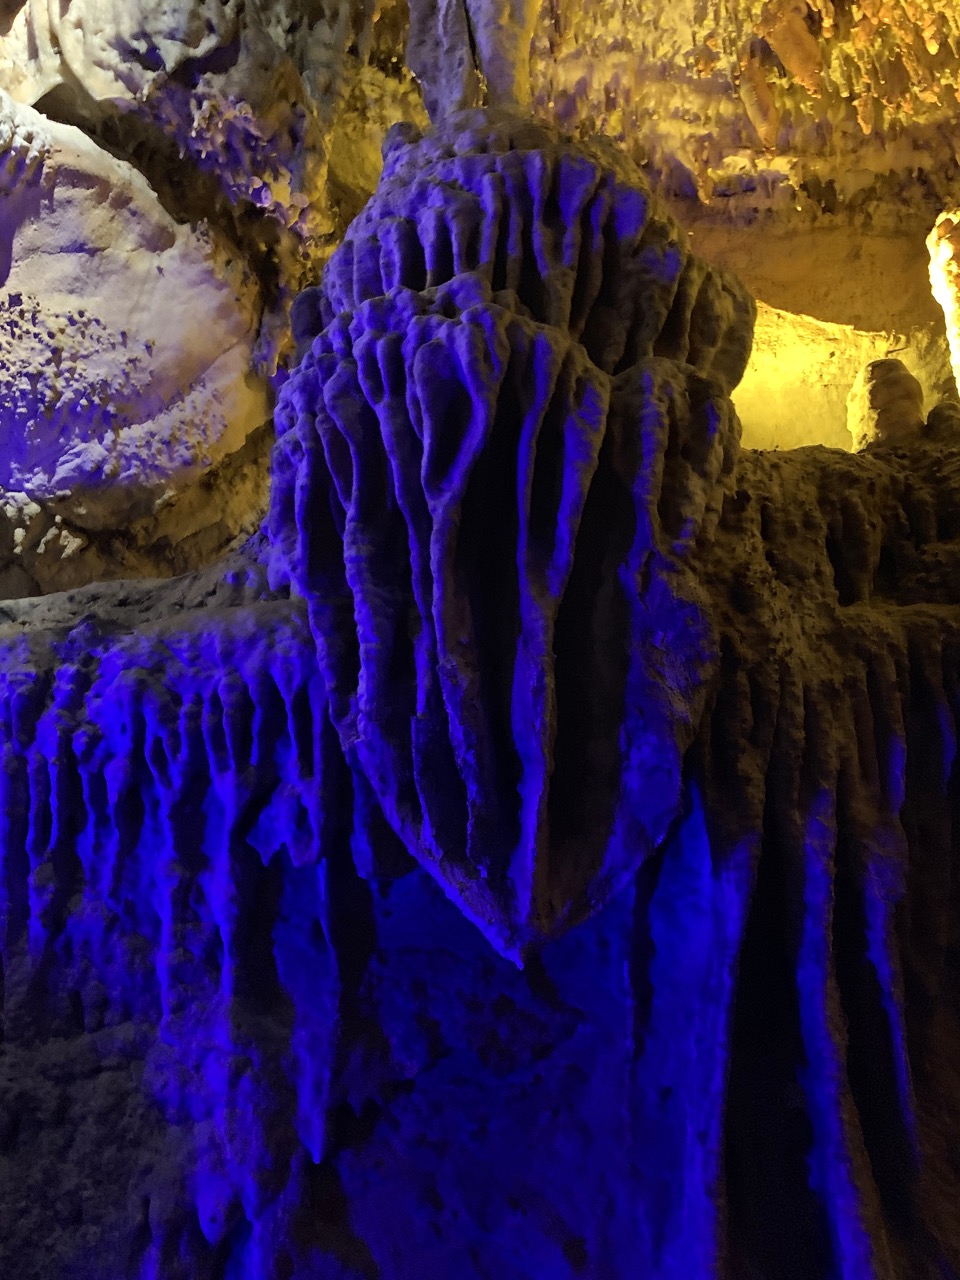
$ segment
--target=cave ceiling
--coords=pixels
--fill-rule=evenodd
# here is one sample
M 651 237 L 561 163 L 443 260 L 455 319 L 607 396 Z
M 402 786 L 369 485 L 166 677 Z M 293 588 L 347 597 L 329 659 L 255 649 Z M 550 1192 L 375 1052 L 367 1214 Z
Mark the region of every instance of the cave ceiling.
M 408 46 L 409 16 L 405 3 L 73 0 L 12 0 L 0 11 L 0 131 L 6 147 L 0 253 L 7 290 L 0 295 L 0 377 L 8 405 L 0 514 L 0 594 L 15 596 L 58 589 L 105 577 L 181 572 L 207 562 L 256 526 L 265 508 L 270 382 L 282 381 L 290 353 L 289 301 L 317 273 L 377 184 L 384 134 L 399 121 L 423 127 L 433 48 Z M 895 355 L 920 380 L 927 410 L 955 392 L 943 313 L 930 291 L 926 237 L 940 212 L 959 203 L 960 6 L 935 0 L 833 5 L 771 0 L 607 0 L 591 5 L 551 0 L 536 11 L 523 3 L 492 5 L 495 18 L 532 32 L 529 90 L 533 112 L 577 136 L 609 136 L 643 169 L 681 221 L 697 253 L 741 275 L 758 302 L 753 356 L 734 398 L 748 447 L 782 448 L 815 443 L 850 450 L 848 395 L 865 364 Z M 438 94 L 454 93 L 445 68 Z

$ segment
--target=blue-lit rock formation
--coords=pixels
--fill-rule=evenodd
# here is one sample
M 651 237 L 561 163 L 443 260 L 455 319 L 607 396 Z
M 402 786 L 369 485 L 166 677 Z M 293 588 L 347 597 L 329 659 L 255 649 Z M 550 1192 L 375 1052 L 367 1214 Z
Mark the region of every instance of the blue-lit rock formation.
M 21 1280 L 481 1280 L 802 1280 L 952 1277 L 960 1264 L 960 910 L 956 736 L 960 700 L 960 449 L 942 424 L 895 448 L 740 455 L 730 395 L 750 348 L 751 302 L 736 284 L 695 260 L 634 172 L 612 152 L 571 145 L 546 128 L 476 114 L 455 119 L 427 140 L 393 141 L 380 190 L 295 316 L 301 357 L 280 396 L 271 512 L 263 535 L 218 570 L 167 584 L 128 583 L 0 606 L 0 940 L 3 963 L 3 1041 L 0 1045 L 0 1270 Z
M 676 224 L 656 210 L 640 179 L 615 153 L 575 150 L 535 122 L 477 114 L 418 144 L 389 148 L 380 188 L 333 258 L 320 288 L 301 294 L 293 319 L 304 356 L 279 405 L 270 534 L 280 563 L 275 575 L 305 598 L 335 722 L 346 753 L 371 781 L 392 828 L 505 954 L 521 955 L 528 942 L 597 909 L 663 839 L 678 810 L 682 761 L 700 718 L 717 646 L 689 565 L 697 542 L 711 538 L 734 467 L 740 429 L 725 391 L 740 378 L 749 352 L 753 305 L 743 288 L 692 257 Z

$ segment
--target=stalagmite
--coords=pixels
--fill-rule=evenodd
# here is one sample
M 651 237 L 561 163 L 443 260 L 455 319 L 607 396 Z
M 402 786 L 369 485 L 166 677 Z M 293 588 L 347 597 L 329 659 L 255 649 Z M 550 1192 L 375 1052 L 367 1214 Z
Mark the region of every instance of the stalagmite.
M 890 358 L 871 362 L 857 376 L 847 400 L 847 423 L 855 452 L 875 442 L 893 445 L 900 444 L 908 445 L 911 439 L 920 434 L 924 427 L 923 390 L 919 382 L 898 359 Z
M 940 402 L 932 408 L 926 419 L 925 432 L 930 438 L 944 443 L 953 442 L 960 438 L 960 402 L 947 400 Z

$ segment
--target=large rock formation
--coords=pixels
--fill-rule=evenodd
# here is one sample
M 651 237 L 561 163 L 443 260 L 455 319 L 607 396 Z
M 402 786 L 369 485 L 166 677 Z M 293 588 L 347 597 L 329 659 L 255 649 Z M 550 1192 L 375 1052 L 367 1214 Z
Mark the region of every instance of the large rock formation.
M 377 49 L 379 7 L 345 3 L 318 5 L 307 0 L 179 0 L 65 0 L 58 4 L 27 0 L 0 41 L 0 85 L 16 99 L 84 129 L 108 152 L 124 157 L 144 172 L 167 206 L 181 220 L 204 218 L 231 235 L 241 253 L 263 281 L 267 311 L 257 362 L 272 372 L 286 335 L 283 317 L 291 295 L 326 260 L 345 221 L 337 205 L 348 204 L 348 217 L 369 193 L 377 171 L 353 188 L 388 123 L 404 110 L 410 76 L 401 65 L 386 76 L 378 67 L 403 50 L 395 31 L 390 52 Z M 356 136 L 342 144 L 336 134 L 351 94 L 354 115 L 372 115 L 377 136 L 358 148 Z M 422 118 L 422 107 L 411 101 L 405 111 Z
M 261 307 L 260 288 L 229 242 L 203 226 L 194 228 L 175 222 L 139 171 L 106 153 L 77 129 L 55 123 L 0 93 L 0 259 L 3 281 L 0 318 L 0 597 L 21 596 L 125 573 L 170 572 L 202 564 L 258 519 L 262 507 L 271 408 L 266 381 L 252 370 Z M 205 494 L 218 470 L 232 477 L 234 493 L 212 512 Z
M 904 1277 L 951 1274 L 960 1264 L 955 1147 L 960 1131 L 955 765 L 960 663 L 960 448 L 947 413 L 893 446 L 740 455 L 729 393 L 748 355 L 751 304 L 736 283 L 698 262 L 630 167 L 608 148 L 575 146 L 545 127 L 475 114 L 421 139 L 394 138 L 381 191 L 296 314 L 302 359 L 283 389 L 268 534 L 216 570 L 167 584 L 134 583 L 3 605 L 0 629 L 0 924 L 4 985 L 0 1145 L 0 1260 L 17 1277 L 486 1277 Z
M 417 144 L 392 146 L 379 190 L 331 261 L 321 288 L 300 295 L 293 322 L 305 354 L 279 405 L 271 534 L 279 559 L 276 576 L 307 598 L 337 730 L 375 787 L 391 823 L 423 855 L 453 896 L 508 953 L 523 953 L 527 939 L 595 909 L 663 837 L 677 807 L 682 758 L 701 709 L 711 648 L 688 572 L 689 553 L 716 525 L 740 432 L 725 392 L 738 381 L 748 358 L 753 304 L 739 284 L 690 255 L 678 227 L 656 207 L 639 174 L 606 147 L 571 149 L 544 125 L 478 112 Z M 655 634 L 687 628 L 691 654 L 665 672 Z M 616 565 L 624 576 L 622 597 L 601 585 Z M 581 815 L 595 810 L 609 824 L 587 832 Z M 645 722 L 632 740 L 629 707 Z
M 887 359 L 868 363 L 860 372 L 848 396 L 847 407 L 847 425 L 856 451 L 874 442 L 896 445 L 908 443 L 922 432 L 926 424 L 923 411 L 924 393 L 920 383 L 898 359 Z

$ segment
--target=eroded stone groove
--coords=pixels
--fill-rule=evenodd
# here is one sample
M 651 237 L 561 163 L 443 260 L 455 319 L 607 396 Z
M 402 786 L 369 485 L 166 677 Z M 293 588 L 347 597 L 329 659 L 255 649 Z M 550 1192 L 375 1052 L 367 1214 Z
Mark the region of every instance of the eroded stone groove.
M 93 1255 L 115 1275 L 176 1277 L 465 1276 L 835 1277 L 949 1275 L 960 1263 L 958 1196 L 956 750 L 960 681 L 960 445 L 944 412 L 849 455 L 821 449 L 741 454 L 730 394 L 749 352 L 751 302 L 735 282 L 698 262 L 625 162 L 507 117 L 471 113 L 422 140 L 394 140 L 380 192 L 297 312 L 301 360 L 281 392 L 267 534 L 215 573 L 4 605 L 0 630 L 4 1068 L 14 1081 L 2 1129 L 25 1173 L 10 1197 L 20 1275 L 81 1274 Z M 97 1162 L 81 1118 L 103 1089 L 121 1117 Z M 50 1235 L 36 1188 L 47 1179 L 87 1234 Z M 89 1063 L 89 1083 L 61 1084 L 68 1054 Z

